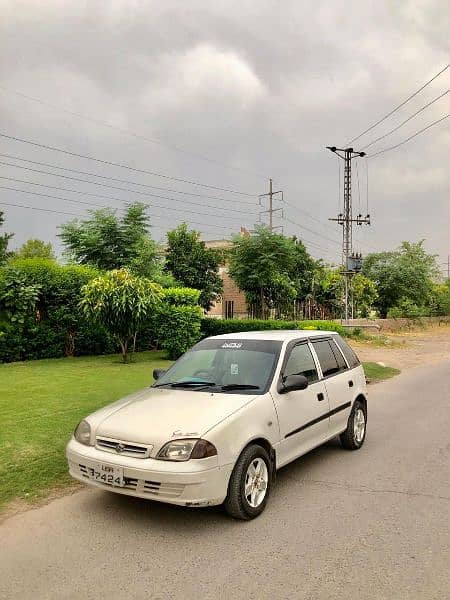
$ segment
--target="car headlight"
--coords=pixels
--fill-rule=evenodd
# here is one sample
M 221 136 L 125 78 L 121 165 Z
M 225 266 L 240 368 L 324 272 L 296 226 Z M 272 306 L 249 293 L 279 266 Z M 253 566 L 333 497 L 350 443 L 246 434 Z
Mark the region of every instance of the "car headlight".
M 180 439 L 167 442 L 158 453 L 156 458 L 163 460 L 174 461 L 186 461 L 190 459 L 199 459 L 217 455 L 217 450 L 214 445 L 207 441 L 202 439 Z
M 91 445 L 91 428 L 89 424 L 86 420 L 82 420 L 77 426 L 74 432 L 74 436 L 77 441 L 82 444 L 87 445 Z

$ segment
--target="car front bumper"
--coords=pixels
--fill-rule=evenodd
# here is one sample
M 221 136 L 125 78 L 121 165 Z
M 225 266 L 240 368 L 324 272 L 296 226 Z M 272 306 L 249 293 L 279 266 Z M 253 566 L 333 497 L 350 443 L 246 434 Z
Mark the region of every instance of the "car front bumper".
M 221 504 L 225 499 L 233 465 L 217 466 L 217 457 L 202 459 L 200 466 L 198 461 L 174 462 L 157 460 L 150 458 L 144 459 L 112 454 L 93 447 L 80 444 L 73 437 L 67 445 L 66 452 L 70 475 L 79 481 L 98 488 L 118 493 L 174 504 L 186 506 L 204 506 Z M 120 487 L 89 479 L 87 472 L 87 468 L 96 468 L 98 464 L 122 467 L 125 480 L 125 487 Z

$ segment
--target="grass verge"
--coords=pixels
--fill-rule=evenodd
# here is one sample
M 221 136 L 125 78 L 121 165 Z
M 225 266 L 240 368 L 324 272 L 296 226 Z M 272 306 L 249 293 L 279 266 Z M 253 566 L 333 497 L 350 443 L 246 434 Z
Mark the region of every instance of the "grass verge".
M 76 425 L 82 417 L 109 403 L 150 384 L 153 368 L 167 368 L 169 361 L 164 360 L 162 352 L 145 352 L 133 355 L 134 362 L 124 365 L 117 355 L 42 360 L 0 365 L 0 507 L 10 500 L 18 498 L 31 501 L 41 498 L 54 488 L 68 483 L 72 479 L 68 476 L 64 448 Z
M 375 362 L 364 362 L 363 365 L 366 376 L 369 381 L 380 381 L 388 379 L 400 374 L 401 370 L 391 367 L 387 366 L 383 366 Z

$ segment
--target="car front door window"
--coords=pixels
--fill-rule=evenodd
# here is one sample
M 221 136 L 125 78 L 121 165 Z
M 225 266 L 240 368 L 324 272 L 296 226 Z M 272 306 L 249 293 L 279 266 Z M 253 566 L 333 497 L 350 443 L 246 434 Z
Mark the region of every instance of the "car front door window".
M 307 378 L 309 383 L 312 383 L 319 380 L 317 369 L 310 349 L 306 342 L 295 346 L 294 346 L 287 361 L 284 371 L 284 377 L 291 375 L 303 375 Z

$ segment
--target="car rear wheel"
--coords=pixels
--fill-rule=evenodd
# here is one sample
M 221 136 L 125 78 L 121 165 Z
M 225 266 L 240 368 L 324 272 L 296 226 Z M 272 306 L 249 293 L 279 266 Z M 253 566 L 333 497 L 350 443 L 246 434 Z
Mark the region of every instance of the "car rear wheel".
M 367 418 L 367 413 L 365 405 L 359 400 L 355 400 L 352 410 L 349 417 L 346 430 L 340 435 L 340 440 L 342 445 L 345 449 L 354 450 L 360 449 L 364 442 L 366 434 Z
M 236 463 L 230 478 L 227 497 L 224 504 L 226 511 L 235 518 L 246 520 L 253 519 L 263 512 L 267 503 L 270 491 L 272 476 L 272 465 L 267 450 L 255 444 L 244 449 Z

